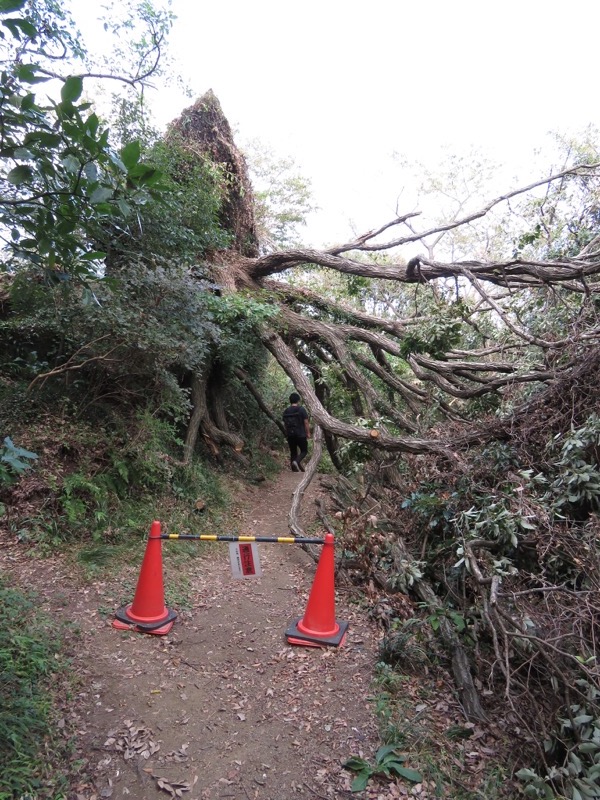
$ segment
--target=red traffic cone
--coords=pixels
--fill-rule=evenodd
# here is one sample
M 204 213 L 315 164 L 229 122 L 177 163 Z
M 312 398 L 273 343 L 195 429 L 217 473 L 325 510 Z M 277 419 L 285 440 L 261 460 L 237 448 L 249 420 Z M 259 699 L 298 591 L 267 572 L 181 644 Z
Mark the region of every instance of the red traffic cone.
M 349 623 L 335 621 L 334 554 L 334 536 L 328 532 L 325 537 L 325 541 L 317 568 L 304 617 L 298 619 L 286 630 L 285 635 L 288 643 L 297 645 L 310 646 L 328 645 L 339 646 L 343 644 Z
M 140 632 L 162 635 L 169 633 L 177 616 L 175 612 L 165 608 L 162 566 L 162 555 L 161 524 L 157 521 L 153 521 L 146 549 L 141 568 L 133 603 L 117 610 L 112 624 L 114 628 L 128 630 L 133 629 Z

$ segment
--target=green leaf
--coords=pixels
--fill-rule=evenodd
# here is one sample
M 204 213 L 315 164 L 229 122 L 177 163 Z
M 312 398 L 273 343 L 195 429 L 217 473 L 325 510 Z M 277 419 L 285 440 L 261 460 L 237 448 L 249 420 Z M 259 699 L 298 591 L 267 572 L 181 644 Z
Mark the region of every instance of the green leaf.
M 125 165 L 117 155 L 113 152 L 109 150 L 108 156 L 111 163 L 121 172 L 126 173 L 127 171 Z M 100 137 L 99 143 L 103 148 L 106 145 L 102 143 L 102 140 L 106 131 Z
M 583 753 L 595 752 L 600 749 L 600 744 L 591 741 L 589 742 L 584 742 L 578 745 L 578 750 Z
M 99 126 L 99 117 L 94 113 L 87 118 L 86 123 L 86 127 L 92 136 L 95 136 Z
M 531 780 L 540 777 L 532 769 L 528 768 L 522 768 L 515 773 L 515 775 L 518 779 L 523 781 L 527 780 Z
M 368 783 L 370 776 L 369 772 L 365 771 L 358 774 L 352 783 L 351 788 L 351 792 L 356 792 L 363 791 L 366 787 Z
M 2 26 L 8 29 L 14 38 L 20 40 L 20 32 L 19 27 L 15 24 L 15 20 L 10 19 L 2 22 Z
M 78 159 L 74 156 L 69 154 L 62 159 L 62 163 L 66 171 L 71 174 L 75 174 L 80 170 L 81 165 Z
M 22 160 L 30 160 L 34 158 L 33 153 L 26 148 L 22 147 L 17 147 L 14 151 L 13 156 L 15 159 Z
M 38 35 L 38 31 L 36 27 L 28 20 L 24 19 L 15 20 L 16 23 L 21 29 L 26 36 L 33 39 Z
M 593 720 L 593 716 L 585 713 L 579 715 L 574 718 L 573 722 L 578 725 L 581 725 L 589 722 Z
M 345 762 L 344 761 L 343 767 L 349 769 L 353 771 L 361 771 L 365 769 L 369 768 L 369 763 L 362 758 L 358 757 L 352 757 Z
M 33 108 L 35 104 L 35 96 L 33 93 L 29 93 L 23 97 L 21 101 L 20 107 L 22 112 L 26 112 Z
M 81 96 L 83 89 L 83 79 L 79 76 L 72 76 L 66 79 L 61 90 L 61 98 L 64 103 L 71 103 L 77 100 Z
M 97 205 L 103 203 L 113 197 L 113 189 L 103 186 L 98 186 L 92 193 L 89 199 L 92 205 Z
M 394 744 L 391 744 L 380 747 L 377 752 L 375 758 L 376 763 L 380 764 L 383 759 L 388 755 L 393 752 L 397 749 L 398 745 Z M 398 756 L 398 760 L 404 760 L 402 756 Z
M 37 28 L 28 20 L 16 18 L 18 19 L 10 19 L 3 21 L 2 25 L 9 29 L 15 38 L 20 39 L 19 31 L 21 32 L 27 37 L 32 39 L 36 37 L 38 33 Z
M 415 783 L 420 783 L 423 779 L 421 775 L 418 771 L 406 768 L 400 766 L 390 765 L 389 769 L 397 774 L 398 776 Z
M 459 632 L 463 632 L 466 627 L 466 623 L 464 617 L 460 614 L 456 612 L 449 612 L 449 615 L 456 627 Z
M 15 446 L 10 437 L 5 437 L 3 446 L 0 450 L 0 461 L 8 465 L 16 473 L 21 474 L 32 466 L 22 459 L 36 460 L 38 458 L 37 454 L 31 452 L 19 447 Z
M 98 181 L 98 170 L 96 164 L 91 162 L 84 165 L 84 172 L 89 181 L 94 183 Z
M 19 10 L 23 8 L 28 0 L 0 0 L 0 14 L 11 13 Z
M 37 75 L 38 66 L 31 64 L 24 64 L 18 66 L 15 72 L 17 78 L 24 83 L 34 84 L 48 81 L 50 78 L 46 76 Z
M 162 173 L 157 169 L 144 164 L 137 164 L 128 171 L 128 177 L 140 185 L 149 185 L 158 182 L 162 177 Z
M 121 159 L 127 170 L 130 171 L 138 162 L 140 158 L 141 152 L 140 142 L 136 140 L 131 142 L 124 147 L 120 152 Z
M 16 473 L 21 473 L 28 469 L 30 465 L 22 461 L 11 454 L 4 454 L 0 459 L 1 461 L 7 463 Z
M 81 258 L 85 261 L 90 261 L 101 260 L 106 258 L 107 253 L 100 251 L 91 251 L 84 254 Z
M 33 171 L 30 166 L 20 165 L 10 171 L 7 176 L 7 180 L 14 185 L 18 186 L 30 180 L 33 176 Z
M 40 254 L 44 255 L 49 253 L 52 246 L 51 240 L 46 237 L 42 236 L 38 240 L 38 245 L 37 249 Z
M 24 140 L 24 144 L 28 144 L 32 142 L 37 142 L 48 148 L 53 148 L 59 145 L 62 140 L 60 135 L 42 131 L 32 131 L 25 136 Z

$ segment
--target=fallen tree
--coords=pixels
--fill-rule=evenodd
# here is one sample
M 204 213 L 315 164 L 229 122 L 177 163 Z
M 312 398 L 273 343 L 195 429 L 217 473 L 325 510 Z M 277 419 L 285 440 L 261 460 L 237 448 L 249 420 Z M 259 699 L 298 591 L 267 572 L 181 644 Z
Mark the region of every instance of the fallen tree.
M 229 177 L 221 221 L 234 234 L 231 248 L 211 256 L 207 265 L 220 292 L 254 296 L 276 309 L 268 321 L 256 325 L 256 335 L 298 389 L 315 423 L 323 429 L 325 442 L 334 463 L 339 463 L 339 440 L 351 440 L 392 453 L 434 453 L 451 459 L 454 452 L 497 435 L 497 429 L 479 428 L 469 412 L 469 402 L 493 397 L 498 405 L 505 396 L 518 396 L 518 387 L 549 389 L 566 379 L 597 346 L 600 329 L 596 317 L 597 275 L 600 271 L 600 239 L 591 234 L 582 248 L 544 259 L 538 253 L 522 251 L 512 259 L 443 261 L 424 256 L 404 260 L 401 249 L 420 243 L 431 254 L 430 239 L 475 224 L 498 207 L 568 181 L 595 182 L 600 170 L 598 163 L 576 165 L 547 178 L 499 196 L 473 212 L 434 227 L 416 230 L 416 212 L 405 214 L 349 242 L 322 250 L 295 249 L 259 256 L 252 207 L 252 194 L 246 166 L 216 99 L 210 92 L 183 113 L 168 133 L 189 150 L 216 160 Z M 415 286 L 417 311 L 411 315 L 406 294 L 397 296 L 394 307 L 366 310 L 347 300 L 335 299 L 316 289 L 322 271 L 404 287 Z M 194 385 L 194 408 L 186 440 L 186 455 L 192 452 L 199 431 L 215 445 L 228 444 L 239 452 L 242 443 L 214 419 L 216 407 L 204 399 L 214 380 L 210 363 Z M 542 331 L 534 318 L 524 319 L 528 306 L 541 301 L 549 307 L 568 306 L 568 321 L 558 336 L 558 328 Z M 454 429 L 452 439 L 430 432 L 433 409 L 438 419 L 464 420 L 465 431 Z M 346 392 L 352 403 L 336 414 L 329 399 L 337 386 Z M 286 283 L 286 274 L 300 276 Z M 442 334 L 430 333 L 438 324 Z
M 340 470 L 359 464 L 363 481 L 334 489 L 335 520 L 321 507 L 322 524 L 341 538 L 346 574 L 389 595 L 403 591 L 417 600 L 434 623 L 466 717 L 477 721 L 513 715 L 546 768 L 574 769 L 559 755 L 569 738 L 552 733 L 554 714 L 598 713 L 592 694 L 600 689 L 595 661 L 596 613 L 589 582 L 596 586 L 594 561 L 584 561 L 585 544 L 575 546 L 578 522 L 558 522 L 557 514 L 581 514 L 582 543 L 589 542 L 589 505 L 567 491 L 568 510 L 559 498 L 566 468 L 548 454 L 551 440 L 566 436 L 571 427 L 586 426 L 595 406 L 600 327 L 598 316 L 600 244 L 595 221 L 599 162 L 579 163 L 433 226 L 417 227 L 418 214 L 409 212 L 344 244 L 320 250 L 297 248 L 260 255 L 246 244 L 252 238 L 251 203 L 243 160 L 231 155 L 225 169 L 242 172 L 229 181 L 241 204 L 235 242 L 245 242 L 207 261 L 220 292 L 253 297 L 270 306 L 273 313 L 256 321 L 253 333 L 301 395 L 318 433 L 314 456 L 293 497 L 288 525 L 295 535 L 301 535 L 300 510 L 304 492 L 316 470 L 323 441 L 334 465 Z M 539 213 L 508 245 L 513 257 L 479 250 L 476 257 L 443 260 L 433 252 L 446 235 L 485 223 L 496 209 L 521 202 Z M 177 125 L 185 146 L 202 147 L 205 118 L 232 152 L 235 147 L 215 97 L 210 94 L 184 113 Z M 576 229 L 569 219 L 554 238 L 545 211 L 551 205 L 555 225 L 566 186 L 578 186 L 587 198 Z M 211 370 L 208 366 L 193 408 L 206 438 L 226 444 L 201 392 L 210 393 Z M 244 369 L 233 372 L 272 421 L 278 419 Z M 540 495 L 529 471 L 540 470 L 550 489 Z M 549 545 L 569 541 L 570 555 L 555 557 Z M 544 735 L 561 744 L 550 757 L 539 742 Z M 499 489 L 502 464 L 510 471 L 506 493 Z M 185 444 L 191 455 L 196 436 L 191 425 Z M 481 697 L 482 687 L 490 698 L 503 697 L 504 707 Z M 408 258 L 417 245 L 425 255 Z M 237 204 L 228 204 L 229 225 Z

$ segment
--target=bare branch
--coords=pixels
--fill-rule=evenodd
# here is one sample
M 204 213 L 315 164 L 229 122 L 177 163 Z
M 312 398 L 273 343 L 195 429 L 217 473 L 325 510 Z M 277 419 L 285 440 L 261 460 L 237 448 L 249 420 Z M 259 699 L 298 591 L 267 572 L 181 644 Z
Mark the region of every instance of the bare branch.
M 496 206 L 515 197 L 522 195 L 534 189 L 561 180 L 568 175 L 584 175 L 592 172 L 600 167 L 600 162 L 587 165 L 580 165 L 566 169 L 556 175 L 550 176 L 504 194 L 492 200 L 479 210 L 443 225 L 437 226 L 428 230 L 414 233 L 411 237 L 403 237 L 377 245 L 364 245 L 356 249 L 364 251 L 377 251 L 386 250 L 409 243 L 419 241 L 429 236 L 457 228 L 472 222 L 485 216 Z M 399 222 L 404 222 L 411 214 L 404 217 L 400 217 L 397 222 L 393 222 L 382 228 L 384 230 Z
M 81 361 L 75 361 L 84 351 L 104 340 L 110 338 L 111 334 L 106 334 L 82 346 L 74 353 L 70 357 L 65 363 L 47 372 L 40 374 L 33 379 L 27 388 L 28 394 L 39 383 L 43 386 L 49 378 L 72 371 L 81 369 L 92 362 L 103 361 L 115 361 L 108 357 L 122 345 L 120 343 L 114 346 L 105 353 L 90 357 Z

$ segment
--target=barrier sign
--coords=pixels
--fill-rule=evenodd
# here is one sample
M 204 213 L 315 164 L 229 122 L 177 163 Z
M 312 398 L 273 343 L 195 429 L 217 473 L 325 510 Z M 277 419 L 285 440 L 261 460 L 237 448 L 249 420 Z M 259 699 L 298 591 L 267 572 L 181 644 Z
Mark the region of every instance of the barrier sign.
M 257 544 L 253 542 L 233 542 L 229 544 L 229 551 L 232 570 L 232 574 L 234 578 L 245 578 L 260 577 L 262 574 L 259 557 Z

